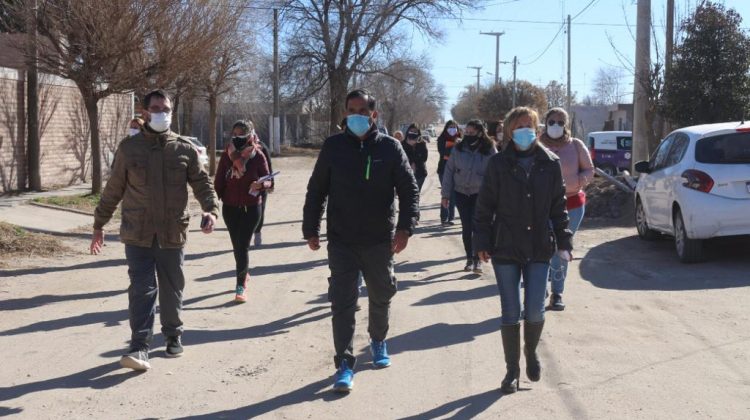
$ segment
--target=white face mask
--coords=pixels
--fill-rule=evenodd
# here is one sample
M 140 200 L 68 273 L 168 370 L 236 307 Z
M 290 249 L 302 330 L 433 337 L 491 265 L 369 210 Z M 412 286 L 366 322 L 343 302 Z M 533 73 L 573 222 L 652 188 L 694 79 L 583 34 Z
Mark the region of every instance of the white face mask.
M 133 128 L 129 128 L 129 136 L 134 136 L 140 133 L 140 129 Z
M 564 129 L 562 126 L 556 125 L 552 125 L 554 126 L 547 126 L 547 133 L 550 138 L 555 139 L 561 138 L 564 134 Z
M 149 125 L 154 131 L 159 132 L 166 132 L 171 125 L 171 112 L 162 112 L 158 113 L 152 113 Z
M 448 134 L 452 136 L 455 136 L 457 133 L 457 129 L 454 127 L 449 127 L 447 130 Z

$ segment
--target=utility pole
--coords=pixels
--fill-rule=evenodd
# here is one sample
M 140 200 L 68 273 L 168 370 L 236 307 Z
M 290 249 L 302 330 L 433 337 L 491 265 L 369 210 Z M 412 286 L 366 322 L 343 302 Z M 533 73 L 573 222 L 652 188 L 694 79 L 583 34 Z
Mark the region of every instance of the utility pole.
M 669 75 L 672 65 L 674 45 L 674 23 L 675 9 L 674 0 L 667 0 L 667 13 L 665 45 L 666 46 L 664 76 L 665 82 Z M 666 128 L 667 132 L 671 131 L 671 127 L 669 123 L 665 118 L 660 118 Z M 665 103 L 669 101 L 669 98 L 665 95 L 664 99 Z M 660 137 L 667 134 L 663 131 L 659 133 Z
M 512 96 L 512 108 L 516 108 L 517 94 L 516 84 L 517 64 L 517 56 L 514 56 L 513 63 L 513 75 Z
M 499 41 L 500 37 L 506 33 L 504 32 L 484 32 L 480 31 L 480 34 L 484 35 L 495 36 L 496 40 L 496 46 L 495 69 L 495 85 L 499 85 L 499 66 L 500 62 L 499 51 Z
M 571 80 L 571 19 L 570 15 L 567 15 L 567 40 L 568 38 L 567 47 L 567 90 L 566 105 L 566 109 L 570 113 L 572 99 Z
M 480 70 L 483 68 L 480 66 L 468 66 L 467 68 L 476 70 L 477 74 L 476 76 L 477 80 L 476 88 L 476 92 L 479 93 L 480 87 L 480 79 L 481 75 L 480 74 Z
M 27 86 L 27 168 L 28 186 L 31 191 L 41 191 L 42 187 L 40 170 L 41 148 L 39 133 L 38 115 L 39 103 L 38 93 L 37 50 L 37 26 L 36 22 L 37 6 L 36 0 L 33 0 L 28 2 L 28 59 L 26 76 Z
M 273 36 L 274 40 L 273 55 L 273 110 L 272 131 L 271 129 L 272 136 L 270 148 L 272 153 L 279 154 L 281 150 L 280 121 L 279 74 L 279 39 L 278 16 L 278 9 L 273 9 Z
M 638 0 L 637 11 L 636 45 L 635 60 L 634 93 L 633 153 L 632 155 L 633 173 L 635 173 L 634 167 L 637 162 L 648 159 L 648 133 L 651 128 L 647 126 L 646 114 L 648 105 L 648 100 L 644 84 L 647 79 L 650 67 L 650 41 L 651 19 L 651 0 Z

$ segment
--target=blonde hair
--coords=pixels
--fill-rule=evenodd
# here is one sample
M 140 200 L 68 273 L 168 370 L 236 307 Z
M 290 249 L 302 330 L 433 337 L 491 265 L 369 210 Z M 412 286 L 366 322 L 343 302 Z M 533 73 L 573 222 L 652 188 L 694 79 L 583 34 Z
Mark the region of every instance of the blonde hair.
M 512 134 L 516 121 L 522 117 L 527 116 L 531 118 L 532 122 L 532 127 L 538 134 L 539 117 L 537 112 L 533 109 L 529 107 L 520 106 L 512 109 L 506 115 L 503 124 L 503 144 L 507 144 L 512 141 L 513 134 Z

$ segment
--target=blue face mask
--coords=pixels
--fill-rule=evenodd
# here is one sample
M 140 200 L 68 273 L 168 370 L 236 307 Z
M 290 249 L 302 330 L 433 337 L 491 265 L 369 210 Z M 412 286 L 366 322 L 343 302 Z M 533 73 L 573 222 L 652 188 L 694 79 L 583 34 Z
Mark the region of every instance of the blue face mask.
M 371 125 L 369 116 L 355 114 L 347 116 L 346 125 L 349 130 L 355 135 L 360 137 L 365 135 L 369 130 Z
M 531 128 L 520 128 L 513 131 L 513 141 L 521 151 L 525 151 L 529 149 L 535 141 L 536 137 L 536 131 Z

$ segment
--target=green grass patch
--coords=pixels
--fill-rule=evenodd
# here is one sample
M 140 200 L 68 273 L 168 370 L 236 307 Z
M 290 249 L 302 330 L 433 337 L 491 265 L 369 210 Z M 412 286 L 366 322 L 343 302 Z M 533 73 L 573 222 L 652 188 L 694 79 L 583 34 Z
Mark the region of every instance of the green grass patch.
M 100 194 L 85 194 L 83 195 L 59 196 L 40 197 L 33 199 L 34 202 L 79 210 L 93 213 L 94 210 L 98 204 L 100 199 Z

